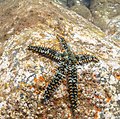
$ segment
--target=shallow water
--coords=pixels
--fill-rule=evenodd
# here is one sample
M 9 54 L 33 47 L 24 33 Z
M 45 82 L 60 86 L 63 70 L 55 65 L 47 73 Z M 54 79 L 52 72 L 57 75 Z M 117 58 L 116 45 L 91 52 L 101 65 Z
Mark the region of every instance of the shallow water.
M 97 64 L 92 63 L 81 66 L 78 67 L 78 88 L 79 92 L 78 109 L 78 119 L 83 119 L 84 117 L 92 119 L 94 117 L 95 119 L 102 118 L 108 119 L 109 118 L 118 118 L 119 114 L 120 88 L 120 82 L 119 84 L 120 76 L 120 33 L 119 35 L 120 27 L 120 17 L 118 16 L 111 19 L 104 32 L 84 18 L 67 8 L 67 10 L 62 7 L 58 5 L 47 2 L 43 0 L 25 1 L 15 0 L 7 0 L 2 3 L 0 9 L 0 30 L 1 34 L 0 39 L 2 41 L 0 45 L 0 99 L 0 115 L 3 118 L 31 118 L 31 116 L 34 118 L 57 118 L 55 117 L 63 119 L 68 118 L 72 118 L 69 106 L 70 106 L 68 97 L 66 80 L 62 82 L 62 84 L 56 92 L 52 100 L 46 105 L 41 105 L 40 101 L 43 93 L 46 87 L 54 75 L 58 65 L 54 62 L 46 58 L 31 52 L 27 50 L 28 45 L 38 45 L 51 48 L 63 52 L 59 43 L 56 37 L 58 33 L 62 34 L 63 32 L 66 41 L 70 47 L 72 51 L 76 54 L 84 54 L 89 53 L 96 56 L 100 60 Z M 88 10 L 90 10 L 84 6 L 83 8 Z

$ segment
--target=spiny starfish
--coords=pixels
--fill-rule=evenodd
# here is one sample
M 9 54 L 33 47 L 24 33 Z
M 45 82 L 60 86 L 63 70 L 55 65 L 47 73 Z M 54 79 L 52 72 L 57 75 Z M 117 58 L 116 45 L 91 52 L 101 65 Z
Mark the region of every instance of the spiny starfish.
M 69 95 L 69 99 L 71 104 L 71 110 L 74 116 L 74 113 L 77 107 L 78 93 L 77 80 L 78 82 L 77 71 L 77 65 L 83 65 L 84 63 L 95 62 L 97 63 L 99 61 L 95 56 L 84 54 L 86 55 L 79 54 L 81 55 L 76 55 L 71 51 L 69 46 L 67 44 L 63 36 L 57 35 L 57 39 L 60 41 L 61 45 L 65 52 L 61 53 L 55 50 L 48 48 L 36 46 L 28 46 L 28 49 L 38 53 L 43 56 L 48 58 L 58 63 L 59 65 L 59 66 L 53 78 L 49 84 L 44 92 L 43 98 L 43 102 L 44 102 L 48 101 L 59 86 L 64 78 L 67 78 L 68 88 Z

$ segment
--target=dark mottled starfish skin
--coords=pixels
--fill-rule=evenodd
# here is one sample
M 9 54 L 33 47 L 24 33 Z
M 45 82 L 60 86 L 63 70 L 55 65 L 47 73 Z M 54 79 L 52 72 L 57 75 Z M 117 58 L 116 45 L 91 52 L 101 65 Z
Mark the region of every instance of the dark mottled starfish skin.
M 50 59 L 59 63 L 59 66 L 52 80 L 47 87 L 44 93 L 43 98 L 43 102 L 44 102 L 48 101 L 59 86 L 64 78 L 67 78 L 68 86 L 69 95 L 69 99 L 71 104 L 71 108 L 73 115 L 77 107 L 78 94 L 77 81 L 78 80 L 77 75 L 77 65 L 82 65 L 86 63 L 92 62 L 96 62 L 96 64 L 99 60 L 94 56 L 90 55 L 75 55 L 70 49 L 63 37 L 57 35 L 57 39 L 60 41 L 61 45 L 64 50 L 64 52 L 62 53 L 59 52 L 51 49 L 49 48 L 34 46 L 28 46 L 28 49 L 40 54 L 41 55 L 46 57 Z

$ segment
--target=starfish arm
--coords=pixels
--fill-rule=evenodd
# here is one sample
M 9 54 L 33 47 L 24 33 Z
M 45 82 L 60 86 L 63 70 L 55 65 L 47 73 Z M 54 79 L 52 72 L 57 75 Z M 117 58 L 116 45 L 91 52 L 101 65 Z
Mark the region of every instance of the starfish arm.
M 86 54 L 84 55 L 77 55 L 75 56 L 77 60 L 79 65 L 82 65 L 86 63 L 93 62 L 97 63 L 99 61 L 97 57 L 96 59 L 96 57 L 91 55 Z
M 55 75 L 54 76 L 52 80 L 48 85 L 43 95 L 43 99 L 42 102 L 44 102 L 48 101 L 51 97 L 52 95 L 53 97 L 53 94 L 59 86 L 61 82 L 65 77 L 64 72 L 64 68 L 65 67 L 62 66 L 58 67 L 58 68 Z
M 72 65 L 69 69 L 68 74 L 68 85 L 69 97 L 71 105 L 71 110 L 74 116 L 74 113 L 77 107 L 78 93 L 77 80 L 78 79 L 77 74 L 77 70 L 75 66 L 76 65 Z
M 63 37 L 63 36 L 58 35 L 56 36 L 57 38 L 60 42 L 63 49 L 67 52 L 71 52 L 70 49 L 65 40 Z
M 28 46 L 28 50 L 31 50 L 37 53 L 38 53 L 43 56 L 55 61 L 58 62 L 61 60 L 62 56 L 62 54 L 56 51 L 49 48 L 42 47 L 38 46 Z

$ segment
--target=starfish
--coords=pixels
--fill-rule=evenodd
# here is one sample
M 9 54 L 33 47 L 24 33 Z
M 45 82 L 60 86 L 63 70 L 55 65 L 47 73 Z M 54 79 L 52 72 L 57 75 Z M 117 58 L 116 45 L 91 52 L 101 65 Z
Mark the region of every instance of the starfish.
M 77 67 L 78 65 L 82 65 L 86 63 L 93 62 L 97 63 L 99 60 L 94 56 L 86 54 L 85 55 L 81 54 L 80 55 L 76 55 L 72 52 L 70 48 L 67 44 L 63 36 L 57 35 L 57 39 L 58 39 L 64 51 L 63 53 L 57 51 L 49 48 L 37 46 L 28 46 L 28 50 L 32 50 L 33 51 L 58 63 L 59 65 L 59 66 L 53 78 L 49 84 L 48 85 L 44 92 L 43 97 L 42 103 L 43 102 L 45 102 L 49 100 L 53 95 L 56 90 L 60 85 L 63 79 L 67 79 L 68 88 L 70 104 L 71 104 L 71 110 L 74 115 L 74 113 L 77 107 L 78 93 L 78 89 L 77 85 L 78 80 L 77 73 Z

